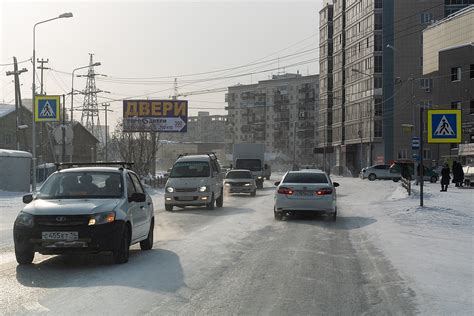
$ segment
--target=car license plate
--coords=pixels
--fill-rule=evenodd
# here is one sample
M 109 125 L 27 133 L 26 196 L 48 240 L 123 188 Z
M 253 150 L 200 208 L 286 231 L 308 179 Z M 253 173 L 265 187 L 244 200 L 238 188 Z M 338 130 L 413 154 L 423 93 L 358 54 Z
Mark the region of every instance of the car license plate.
M 313 191 L 297 191 L 297 195 L 302 196 L 310 196 L 314 195 Z
M 45 240 L 65 240 L 69 241 L 78 240 L 78 232 L 42 232 L 42 239 Z
M 180 199 L 178 200 L 183 201 L 192 201 L 193 199 L 193 197 L 191 196 L 183 196 L 178 198 Z

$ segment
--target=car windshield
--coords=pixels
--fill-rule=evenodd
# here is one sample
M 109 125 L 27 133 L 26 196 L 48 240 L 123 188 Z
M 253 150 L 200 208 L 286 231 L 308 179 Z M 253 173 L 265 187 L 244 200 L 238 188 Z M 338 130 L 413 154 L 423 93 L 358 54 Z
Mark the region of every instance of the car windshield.
M 173 167 L 169 177 L 171 178 L 202 177 L 210 177 L 210 170 L 209 163 L 204 161 L 187 161 L 185 162 L 177 162 Z
M 226 175 L 226 179 L 249 179 L 253 177 L 249 171 L 231 171 Z
M 236 161 L 236 165 L 235 168 L 240 169 L 244 169 L 252 171 L 260 171 L 261 169 L 261 161 L 258 159 L 239 159 Z
M 283 180 L 282 183 L 328 183 L 328 180 L 325 174 L 321 173 L 288 173 Z
M 96 198 L 117 198 L 122 196 L 123 190 L 123 185 L 120 173 L 104 172 L 61 172 L 52 175 L 43 185 L 37 194 L 37 198 L 42 199 L 53 199 Z

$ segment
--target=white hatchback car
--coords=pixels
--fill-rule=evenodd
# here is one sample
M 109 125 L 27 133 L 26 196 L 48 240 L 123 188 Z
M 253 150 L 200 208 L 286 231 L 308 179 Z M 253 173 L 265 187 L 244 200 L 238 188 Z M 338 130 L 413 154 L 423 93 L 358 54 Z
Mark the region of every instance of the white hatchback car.
M 274 215 L 276 220 L 281 220 L 284 214 L 300 211 L 320 212 L 330 215 L 335 221 L 337 216 L 336 193 L 336 188 L 340 185 L 336 182 L 332 182 L 330 178 L 323 170 L 315 170 L 289 171 L 283 176 L 282 181 L 275 182 L 277 189 L 275 195 Z

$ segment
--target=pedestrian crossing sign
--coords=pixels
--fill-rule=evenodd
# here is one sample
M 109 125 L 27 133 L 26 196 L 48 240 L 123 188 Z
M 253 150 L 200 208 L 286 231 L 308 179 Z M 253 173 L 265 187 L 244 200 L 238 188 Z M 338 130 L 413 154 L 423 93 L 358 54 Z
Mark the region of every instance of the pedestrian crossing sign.
M 452 110 L 428 110 L 428 143 L 461 143 L 461 110 L 454 109 Z
M 35 122 L 45 122 L 60 121 L 60 96 L 53 96 L 39 95 L 35 97 Z

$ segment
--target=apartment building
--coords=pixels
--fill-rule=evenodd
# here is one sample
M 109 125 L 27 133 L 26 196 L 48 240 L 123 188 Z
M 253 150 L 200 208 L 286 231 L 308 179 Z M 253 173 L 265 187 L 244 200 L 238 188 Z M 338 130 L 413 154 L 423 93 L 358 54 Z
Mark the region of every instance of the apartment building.
M 431 25 L 423 31 L 423 75 L 433 82 L 433 108 L 450 109 L 461 109 L 462 143 L 474 143 L 474 5 L 463 9 Z M 458 144 L 447 144 L 441 146 L 441 157 L 458 156 Z
M 374 163 L 388 162 L 397 159 L 412 158 L 411 139 L 418 129 L 419 115 L 418 107 L 432 104 L 433 90 L 432 82 L 422 74 L 422 31 L 434 21 L 469 4 L 472 0 L 463 1 L 435 0 L 326 0 L 320 13 L 320 91 L 321 99 L 320 116 L 321 120 L 315 152 L 320 156 L 324 155 L 331 166 L 339 166 L 357 173 L 361 168 Z M 424 159 L 433 159 L 432 151 L 437 149 L 426 146 L 428 155 Z
M 226 115 L 210 115 L 210 113 L 205 111 L 199 111 L 197 116 L 189 116 L 187 124 L 187 133 L 171 133 L 169 134 L 163 133 L 161 138 L 165 140 L 170 140 L 182 143 L 224 143 L 225 137 Z
M 238 85 L 229 87 L 226 96 L 228 114 L 227 118 L 226 135 L 227 152 L 231 154 L 233 143 L 264 143 L 267 157 L 288 162 L 294 161 L 300 164 L 315 163 L 313 151 L 315 145 L 314 141 L 317 130 L 316 114 L 318 110 L 319 88 L 319 75 L 304 76 L 298 74 L 289 74 L 273 75 L 270 80 L 262 80 L 255 84 L 245 85 Z

